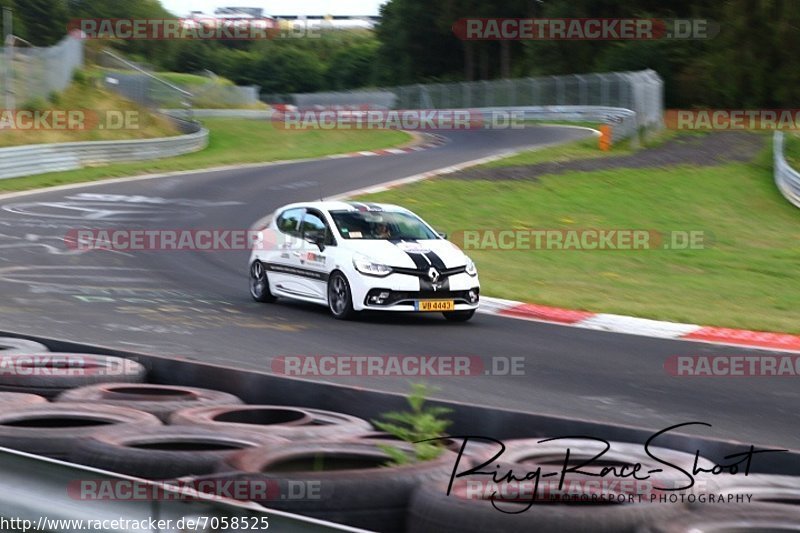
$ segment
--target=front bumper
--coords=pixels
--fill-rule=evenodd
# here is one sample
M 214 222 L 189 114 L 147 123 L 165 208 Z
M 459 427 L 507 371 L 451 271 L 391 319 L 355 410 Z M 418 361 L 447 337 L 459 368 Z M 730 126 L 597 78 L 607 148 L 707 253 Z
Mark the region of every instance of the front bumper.
M 432 291 L 431 284 L 415 275 L 395 273 L 383 278 L 360 276 L 357 282 L 351 283 L 354 307 L 358 310 L 409 311 L 418 311 L 414 303 L 424 300 L 453 300 L 457 311 L 474 310 L 479 306 L 480 286 L 477 276 L 473 277 L 463 272 L 448 277 L 445 282 Z
M 364 308 L 369 309 L 403 311 L 417 311 L 415 303 L 425 300 L 454 300 L 455 310 L 469 310 L 478 308 L 480 288 L 476 287 L 472 289 L 457 291 L 428 291 L 424 290 L 412 291 L 397 291 L 380 288 L 371 289 L 367 294 L 363 302 Z

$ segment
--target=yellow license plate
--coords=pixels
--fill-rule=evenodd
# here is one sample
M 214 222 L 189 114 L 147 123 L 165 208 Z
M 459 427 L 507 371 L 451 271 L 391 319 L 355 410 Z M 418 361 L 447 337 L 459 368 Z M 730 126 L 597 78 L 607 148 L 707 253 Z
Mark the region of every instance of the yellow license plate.
M 417 310 L 422 311 L 453 311 L 455 307 L 454 300 L 426 300 L 417 302 Z

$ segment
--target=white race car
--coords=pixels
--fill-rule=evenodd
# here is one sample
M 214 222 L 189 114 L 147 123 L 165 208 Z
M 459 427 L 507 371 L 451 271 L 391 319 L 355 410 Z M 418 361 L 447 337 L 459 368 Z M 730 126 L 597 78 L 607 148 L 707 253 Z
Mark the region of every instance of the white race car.
M 459 248 L 410 211 L 396 205 L 333 201 L 289 204 L 277 210 L 268 226 L 262 230 L 260 241 L 253 248 L 249 263 L 250 293 L 257 302 L 273 302 L 278 296 L 327 305 L 336 319 L 349 319 L 361 310 L 442 312 L 448 320 L 468 321 L 478 307 L 480 286 L 475 265 Z

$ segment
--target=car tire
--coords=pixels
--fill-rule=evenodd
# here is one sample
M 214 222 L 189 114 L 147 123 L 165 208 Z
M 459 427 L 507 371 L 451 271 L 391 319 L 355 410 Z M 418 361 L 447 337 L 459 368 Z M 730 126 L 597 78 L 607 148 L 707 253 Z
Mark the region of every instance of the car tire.
M 448 321 L 457 322 L 464 322 L 468 321 L 472 318 L 476 311 L 474 310 L 444 312 L 443 315 Z
M 28 354 L 10 354 L 1 356 L 4 365 L 14 371 L 0 373 L 0 391 L 30 393 L 52 398 L 67 390 L 99 383 L 142 383 L 146 376 L 146 368 L 135 360 L 103 355 L 52 352 Z
M 250 292 L 251 296 L 255 301 L 263 303 L 273 303 L 277 298 L 271 293 L 266 269 L 261 261 L 256 260 L 251 264 L 249 277 L 250 283 Z
M 715 476 L 704 484 L 708 487 L 706 492 L 712 492 L 724 495 L 748 495 L 748 501 L 776 504 L 797 505 L 800 500 L 800 476 L 752 473 L 747 475 L 725 475 Z
M 756 503 L 744 503 L 739 505 L 727 504 L 722 508 L 711 507 L 707 504 L 691 512 L 685 513 L 670 520 L 653 524 L 640 530 L 641 533 L 718 533 L 724 531 L 763 533 L 768 532 L 797 531 L 800 520 L 800 510 L 797 506 Z
M 162 423 L 151 414 L 129 408 L 88 403 L 62 404 L 47 403 L 39 405 L 17 406 L 0 413 L 0 446 L 60 459 L 67 459 L 78 443 L 100 429 L 107 429 L 112 424 L 114 432 L 128 426 L 140 431 L 149 426 L 158 426 Z
M 45 353 L 51 351 L 44 344 L 30 340 L 13 337 L 0 337 L 0 356 L 12 354 L 35 353 Z
M 346 414 L 316 409 L 274 405 L 228 405 L 206 407 L 188 408 L 175 412 L 169 419 L 171 424 L 190 426 L 200 426 L 223 433 L 240 431 L 258 431 L 277 436 L 293 441 L 297 440 L 353 438 L 374 430 L 368 421 Z
M 221 432 L 205 428 L 189 426 L 155 426 L 144 428 L 110 428 L 98 430 L 77 444 L 70 456 L 71 461 L 83 465 L 108 470 L 116 473 L 152 479 L 172 479 L 185 476 L 210 474 L 216 470 L 218 464 L 227 457 L 247 448 L 279 445 L 287 443 L 284 439 L 268 436 L 260 432 L 244 431 Z
M 447 495 L 447 484 L 421 484 L 415 491 L 409 505 L 407 524 L 408 530 L 420 533 L 480 533 L 488 531 L 500 533 L 515 533 L 523 531 L 535 531 L 539 533 L 583 532 L 588 533 L 637 533 L 642 526 L 667 521 L 687 512 L 686 506 L 676 504 L 633 503 L 604 505 L 587 503 L 563 504 L 549 502 L 535 503 L 523 511 L 526 502 L 514 503 L 496 503 L 506 512 L 501 512 L 493 506 L 491 500 L 468 497 L 469 489 L 464 490 L 463 484 L 457 482 L 452 493 Z M 524 467 L 520 467 L 519 472 L 525 471 Z M 519 510 L 515 509 L 513 505 L 519 505 Z
M 173 412 L 191 407 L 200 407 L 224 405 L 233 405 L 242 403 L 239 398 L 231 394 L 219 391 L 201 388 L 166 385 L 140 384 L 111 384 L 106 383 L 74 389 L 64 392 L 56 398 L 56 402 L 94 402 L 102 404 L 128 407 L 153 414 L 165 423 Z
M 570 449 L 570 458 L 576 461 L 581 460 L 590 461 L 604 449 L 600 443 L 590 443 L 582 439 L 561 439 L 545 442 L 538 438 L 532 439 L 512 439 L 504 441 L 505 448 L 498 463 L 507 463 L 526 466 L 528 470 L 534 469 L 538 466 L 549 465 L 553 457 L 562 457 L 566 449 Z M 672 487 L 676 489 L 684 486 L 688 482 L 686 475 L 673 469 L 664 470 L 645 450 L 643 446 L 634 443 L 613 441 L 607 443 L 611 448 L 601 456 L 598 466 L 615 466 L 620 467 L 638 462 L 644 465 L 645 470 L 649 467 L 661 470 L 651 476 L 650 480 L 657 487 Z M 696 459 L 698 466 L 708 470 L 714 468 L 714 463 L 704 457 L 673 449 L 649 445 L 648 450 L 662 459 L 690 471 Z M 498 450 L 493 447 L 486 447 L 483 461 L 490 460 Z
M 48 401 L 43 396 L 26 393 L 4 392 L 0 392 L 0 409 L 5 410 L 11 408 L 28 406 L 29 405 L 46 404 Z
M 328 306 L 335 319 L 350 320 L 357 314 L 353 307 L 352 294 L 349 282 L 343 273 L 339 271 L 334 271 L 329 277 L 327 293 L 328 297 Z
M 399 449 L 409 456 L 414 454 L 413 446 L 408 443 L 377 441 L 315 441 L 293 442 L 288 445 L 264 449 L 254 448 L 232 455 L 224 466 L 236 470 L 229 473 L 230 479 L 239 480 L 264 481 L 269 485 L 278 488 L 272 499 L 256 502 L 270 508 L 349 525 L 355 527 L 385 533 L 414 531 L 405 527 L 408 502 L 415 488 L 422 485 L 446 483 L 451 473 L 457 455 L 445 450 L 437 459 L 388 467 L 389 454 L 380 447 L 386 445 Z M 291 498 L 288 494 L 292 487 L 314 486 L 315 498 Z M 314 470 L 315 465 L 325 465 L 322 470 Z

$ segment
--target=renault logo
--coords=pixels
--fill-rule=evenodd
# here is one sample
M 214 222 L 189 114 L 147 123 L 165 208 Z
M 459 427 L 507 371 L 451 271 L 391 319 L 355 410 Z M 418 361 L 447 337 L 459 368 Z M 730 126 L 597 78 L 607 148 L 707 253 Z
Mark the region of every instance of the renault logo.
M 433 267 L 431 267 L 428 272 L 428 276 L 431 281 L 431 282 L 435 283 L 439 278 L 440 277 L 440 273 Z

